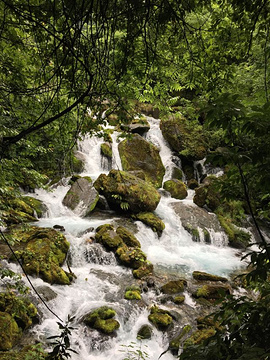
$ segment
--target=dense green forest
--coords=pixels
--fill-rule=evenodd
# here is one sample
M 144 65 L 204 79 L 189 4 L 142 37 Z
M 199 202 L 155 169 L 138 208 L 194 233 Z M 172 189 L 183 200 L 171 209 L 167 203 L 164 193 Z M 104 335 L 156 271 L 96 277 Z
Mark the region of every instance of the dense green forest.
M 208 162 L 226 169 L 226 179 L 217 183 L 223 201 L 240 200 L 245 213 L 250 215 L 258 233 L 258 250 L 252 252 L 250 272 L 241 280 L 245 287 L 256 292 L 256 299 L 227 297 L 212 321 L 217 324 L 215 334 L 203 342 L 185 348 L 179 359 L 219 359 L 266 360 L 270 358 L 269 266 L 270 248 L 262 230 L 270 220 L 270 118 L 269 88 L 270 84 L 270 4 L 268 0 L 241 1 L 237 0 L 108 0 L 49 0 L 0 0 L 0 212 L 5 211 L 22 189 L 28 191 L 47 185 L 49 179 L 53 181 L 80 171 L 80 161 L 74 156 L 77 140 L 86 133 L 97 134 L 105 139 L 107 135 L 102 126 L 107 121 L 116 126 L 130 121 L 150 104 L 159 110 L 161 118 L 177 114 L 186 119 L 188 126 L 203 133 Z M 187 158 L 192 157 L 195 144 L 190 144 L 182 155 Z M 237 219 L 241 211 L 230 209 Z M 2 278 L 8 275 L 0 268 Z M 0 224 L 4 226 L 6 220 L 2 217 Z

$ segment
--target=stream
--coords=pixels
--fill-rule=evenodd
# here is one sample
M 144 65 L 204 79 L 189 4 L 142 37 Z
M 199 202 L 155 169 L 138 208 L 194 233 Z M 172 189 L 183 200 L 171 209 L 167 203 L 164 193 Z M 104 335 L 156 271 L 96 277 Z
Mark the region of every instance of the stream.
M 75 317 L 75 329 L 72 333 L 72 341 L 71 348 L 76 350 L 78 354 L 72 354 L 71 360 L 122 360 L 127 358 L 128 346 L 134 346 L 133 351 L 140 350 L 145 351 L 151 360 L 158 360 L 159 356 L 168 348 L 169 339 L 167 334 L 154 329 L 151 340 L 140 341 L 136 339 L 137 332 L 142 325 L 148 324 L 149 308 L 156 303 L 156 293 L 152 290 L 142 293 L 143 306 L 141 302 L 136 303 L 124 299 L 125 287 L 135 281 L 130 270 L 118 264 L 113 253 L 107 252 L 100 245 L 92 241 L 97 227 L 106 223 L 120 223 L 125 220 L 111 212 L 98 212 L 86 218 L 80 217 L 80 208 L 74 212 L 63 205 L 62 200 L 70 187 L 62 183 L 52 188 L 50 193 L 40 188 L 30 195 L 43 201 L 48 208 L 46 216 L 38 221 L 38 226 L 49 227 L 56 225 L 62 225 L 65 229 L 65 235 L 70 244 L 70 251 L 69 256 L 72 270 L 77 277 L 70 286 L 56 285 L 50 285 L 37 278 L 33 278 L 33 282 L 36 287 L 46 286 L 58 295 L 47 303 L 59 317 L 65 321 L 69 315 Z M 202 241 L 194 242 L 191 236 L 182 226 L 181 219 L 174 210 L 172 203 L 180 202 L 187 205 L 196 207 L 191 200 L 195 191 L 189 190 L 188 197 L 184 200 L 172 199 L 165 191 L 161 192 L 161 200 L 155 212 L 165 223 L 165 229 L 160 237 L 144 224 L 138 221 L 132 224 L 135 234 L 148 258 L 153 263 L 155 273 L 161 276 L 177 276 L 189 279 L 194 269 L 222 276 L 227 276 L 242 266 L 241 262 L 236 250 L 227 246 L 227 239 L 225 233 L 211 231 L 211 244 L 207 244 Z M 109 169 L 100 152 L 101 138 L 86 136 L 78 146 L 78 155 L 84 160 L 85 166 L 82 176 L 88 175 L 94 180 L 102 173 L 108 173 Z M 92 330 L 81 322 L 82 318 L 90 311 L 104 305 L 110 306 L 115 309 L 117 313 L 116 319 L 120 322 L 120 327 L 115 337 L 100 335 L 96 330 Z M 148 118 L 151 127 L 146 136 L 146 140 L 150 141 L 160 149 L 160 155 L 166 170 L 164 181 L 170 179 L 175 160 L 159 129 L 159 120 Z M 57 335 L 59 331 L 56 318 L 40 304 L 41 322 L 33 328 L 34 336 L 44 343 L 48 336 Z M 121 163 L 117 149 L 117 133 L 113 133 L 113 168 L 121 170 Z M 193 312 L 196 306 L 190 295 L 186 294 L 185 307 L 186 311 Z M 176 358 L 169 352 L 165 352 L 161 360 L 171 360 Z

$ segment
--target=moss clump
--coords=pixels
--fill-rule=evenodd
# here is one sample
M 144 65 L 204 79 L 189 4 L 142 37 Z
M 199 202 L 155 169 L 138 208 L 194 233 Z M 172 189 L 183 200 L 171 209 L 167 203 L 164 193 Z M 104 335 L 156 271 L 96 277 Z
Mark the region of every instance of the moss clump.
M 183 173 L 182 170 L 177 167 L 174 167 L 172 173 L 172 179 L 177 179 L 182 181 L 183 177 Z
M 198 228 L 194 228 L 193 226 L 188 223 L 184 225 L 183 225 L 185 229 L 186 230 L 187 230 L 192 237 L 192 240 L 195 242 L 200 242 L 200 236 Z
M 18 227 L 10 229 L 9 236 L 16 239 L 19 242 L 22 249 L 17 251 L 17 255 L 23 263 L 26 272 L 30 275 L 35 275 L 40 277 L 45 281 L 52 283 L 61 284 L 65 285 L 70 284 L 73 276 L 65 271 L 61 268 L 65 260 L 69 248 L 69 244 L 64 235 L 54 229 L 46 228 L 42 228 L 31 226 L 26 232 L 24 227 Z
M 163 185 L 164 189 L 169 192 L 173 198 L 180 199 L 185 199 L 187 195 L 187 192 L 185 184 L 181 181 L 176 179 L 166 181 Z
M 193 333 L 184 343 L 184 346 L 185 348 L 192 345 L 196 345 L 201 343 L 205 340 L 215 335 L 216 331 L 214 328 L 208 328 L 206 329 L 198 330 Z
M 112 148 L 110 143 L 106 142 L 104 143 L 102 143 L 101 146 L 100 151 L 101 149 L 101 154 L 109 159 L 112 159 Z
M 13 293 L 9 292 L 0 293 L 0 310 L 7 313 L 11 315 L 17 323 L 19 327 L 23 330 L 30 327 L 33 322 L 33 318 L 35 318 L 37 314 L 37 310 L 35 306 L 26 298 L 17 296 Z
M 46 206 L 39 200 L 35 198 L 28 196 L 24 196 L 26 197 L 23 197 L 24 202 L 28 204 L 34 211 L 36 214 L 38 218 L 42 217 L 42 216 L 46 210 Z
M 97 231 L 95 237 L 97 241 L 98 242 L 102 244 L 106 249 L 111 250 L 116 250 L 119 246 L 123 244 L 123 242 L 121 238 L 117 233 L 114 228 L 113 225 L 107 224 L 97 227 Z
M 170 281 L 161 287 L 161 291 L 166 294 L 170 294 L 170 295 L 185 291 L 184 290 L 184 285 L 187 283 L 183 280 L 174 280 Z
M 140 268 L 146 261 L 146 256 L 140 248 L 130 248 L 124 245 L 125 246 L 120 247 L 116 250 L 116 254 L 118 257 L 120 263 L 131 268 L 136 269 Z
M 123 226 L 119 226 L 116 230 L 116 232 L 120 237 L 125 244 L 129 247 L 136 247 L 140 248 L 141 246 L 140 242 L 139 242 L 133 234 L 124 227 Z
M 153 273 L 153 264 L 147 261 L 141 266 L 137 269 L 133 270 L 133 276 L 138 279 L 141 279 Z
M 130 288 L 126 289 L 126 290 L 124 298 L 128 300 L 141 300 L 141 294 L 140 289 L 135 289 Z
M 22 332 L 14 318 L 8 313 L 0 311 L 0 336 L 1 340 L 0 345 L 0 350 L 2 351 L 6 351 L 11 349 L 17 342 L 20 338 L 22 334 Z
M 177 296 L 173 298 L 173 302 L 178 305 L 182 304 L 185 300 L 185 296 L 183 295 L 179 295 L 181 296 Z
M 148 317 L 149 321 L 153 323 L 159 330 L 165 330 L 171 325 L 173 320 L 171 316 L 168 313 L 168 312 L 155 306 L 153 306 L 150 311 L 151 312 L 149 316 Z
M 192 275 L 195 280 L 204 281 L 217 281 L 226 282 L 229 280 L 224 277 L 219 276 L 210 274 L 204 272 L 198 271 L 194 271 L 192 274 Z
M 169 344 L 169 348 L 172 352 L 173 354 L 177 355 L 178 353 L 179 348 L 182 343 L 186 337 L 189 332 L 191 331 L 191 327 L 190 325 L 186 325 L 180 332 L 180 333 L 171 340 Z
M 85 324 L 101 332 L 106 334 L 110 334 L 117 330 L 120 326 L 119 322 L 113 318 L 116 314 L 115 310 L 106 306 L 104 306 L 95 310 L 87 315 L 83 320 Z
M 132 216 L 134 219 L 142 221 L 143 223 L 152 228 L 154 232 L 157 232 L 160 236 L 165 228 L 165 225 L 163 221 L 157 216 L 151 212 L 140 212 L 142 213 L 135 214 Z
M 251 235 L 248 233 L 238 228 L 232 223 L 232 219 L 223 216 L 219 214 L 217 215 L 220 223 L 228 237 L 230 246 L 237 248 L 246 248 L 250 241 Z
M 207 284 L 209 285 L 203 285 L 202 287 L 198 288 L 195 294 L 195 297 L 200 298 L 204 298 L 208 300 L 222 299 L 226 294 L 230 294 L 230 287 L 225 285 L 211 285 Z

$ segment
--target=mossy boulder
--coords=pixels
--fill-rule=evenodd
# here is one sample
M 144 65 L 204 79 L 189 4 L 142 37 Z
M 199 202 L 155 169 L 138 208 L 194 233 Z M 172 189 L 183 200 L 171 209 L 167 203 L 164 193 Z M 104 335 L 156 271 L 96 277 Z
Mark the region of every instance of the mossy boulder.
M 153 330 L 152 327 L 146 324 L 146 325 L 141 326 L 139 330 L 138 329 L 137 338 L 141 340 L 146 339 L 151 339 Z
M 184 229 L 192 236 L 192 240 L 195 242 L 200 242 L 200 236 L 199 229 L 196 227 L 194 227 L 189 223 L 184 222 L 183 225 Z
M 69 248 L 69 244 L 64 235 L 53 229 L 30 226 L 27 230 L 23 227 L 11 228 L 8 235 L 15 239 L 19 250 L 16 251 L 17 257 L 19 257 L 23 264 L 26 272 L 30 275 L 35 275 L 40 277 L 46 282 L 66 285 L 71 283 L 72 275 L 64 271 L 61 267 L 65 260 Z
M 188 180 L 187 184 L 188 188 L 193 190 L 197 188 L 198 187 L 199 187 L 198 181 L 194 179 L 189 179 L 191 180 Z
M 184 286 L 186 285 L 186 281 L 181 279 L 182 280 L 172 280 L 165 284 L 161 287 L 161 291 L 165 294 L 170 294 L 170 295 L 179 293 L 184 291 Z
M 91 179 L 87 177 L 83 177 L 76 180 L 68 191 L 63 200 L 63 205 L 64 205 L 73 210 L 74 210 L 79 206 L 81 210 L 80 211 L 82 216 L 86 216 L 93 211 L 98 201 L 99 197 L 97 190 L 93 187 Z
M 185 296 L 184 295 L 180 295 L 178 296 L 177 296 L 173 298 L 173 302 L 178 305 L 182 304 L 185 300 Z
M 187 336 L 190 332 L 191 330 L 191 326 L 189 325 L 185 325 L 179 334 L 178 334 L 170 341 L 169 346 L 170 351 L 175 355 L 178 355 L 178 351 L 180 347 L 185 340 Z
M 227 278 L 215 275 L 209 274 L 205 272 L 198 271 L 194 271 L 192 274 L 192 275 L 195 280 L 202 281 L 212 281 L 216 282 L 218 281 L 223 282 L 227 282 L 228 280 Z
M 120 263 L 120 264 L 124 265 L 133 269 L 137 269 L 141 267 L 146 261 L 147 258 L 145 253 L 139 248 L 130 248 L 125 245 L 123 245 L 116 250 L 116 254 Z
M 166 181 L 163 185 L 163 188 L 170 193 L 173 198 L 179 199 L 181 200 L 186 198 L 187 194 L 187 190 L 185 185 L 182 181 L 175 179 L 174 179 Z
M 124 227 L 123 226 L 119 226 L 118 228 L 117 226 L 116 232 L 120 237 L 124 244 L 125 244 L 129 247 L 135 247 L 140 248 L 141 246 L 140 242 L 137 239 L 131 232 Z
M 109 175 L 101 174 L 95 182 L 94 186 L 99 192 L 105 196 L 108 202 L 111 207 L 121 211 L 129 211 L 135 213 L 153 211 L 155 210 L 160 200 L 160 195 L 156 189 L 151 184 L 125 171 L 111 170 Z
M 205 183 L 201 186 L 195 189 L 195 195 L 193 199 L 194 203 L 200 207 L 204 207 L 205 206 L 212 211 L 214 211 L 219 207 L 221 203 L 220 192 L 218 185 L 221 180 L 217 178 L 213 177 L 208 177 L 206 183 Z
M 6 351 L 12 349 L 12 348 L 18 341 L 21 337 L 22 333 L 22 331 L 18 326 L 16 321 L 15 320 L 9 313 L 0 311 L 0 340 L 1 338 L 0 345 L 0 351 Z
M 133 218 L 142 222 L 148 226 L 152 228 L 153 231 L 158 233 L 159 237 L 161 235 L 163 230 L 165 229 L 165 225 L 163 221 L 156 215 L 151 212 L 140 212 L 142 213 L 135 214 L 132 216 Z
M 152 274 L 153 272 L 153 264 L 148 261 L 147 261 L 137 269 L 133 270 L 133 276 L 138 279 L 141 279 L 147 276 Z
M 148 316 L 148 320 L 156 326 L 158 330 L 165 330 L 172 324 L 173 320 L 173 319 L 166 310 L 161 309 L 156 306 L 153 306 L 150 311 L 150 315 Z
M 24 196 L 23 199 L 23 201 L 27 204 L 34 210 L 34 214 L 36 214 L 38 218 L 40 218 L 44 215 L 47 210 L 47 208 L 45 204 L 41 201 L 38 199 L 34 198 L 30 196 Z
M 208 300 L 212 300 L 221 299 L 226 295 L 231 293 L 231 290 L 229 286 L 227 285 L 209 284 L 205 284 L 196 290 L 196 292 L 192 295 L 197 298 L 203 298 Z
M 107 334 L 111 334 L 121 326 L 117 320 L 113 319 L 114 318 L 116 314 L 115 310 L 106 306 L 104 306 L 97 309 L 85 316 L 84 320 L 83 320 L 85 324 L 103 333 Z
M 141 300 L 141 290 L 139 286 L 133 285 L 128 287 L 127 287 L 125 291 L 125 296 L 123 297 L 127 300 Z
M 211 337 L 215 335 L 216 331 L 215 328 L 205 328 L 207 329 L 197 330 L 184 342 L 184 348 L 189 347 L 187 346 L 197 345 L 201 343 Z
M 190 161 L 202 160 L 206 156 L 207 152 L 207 146 L 205 137 L 202 130 L 202 126 L 197 123 L 193 121 L 191 122 L 187 120 L 181 116 L 176 115 L 167 119 L 163 119 L 160 124 L 161 131 L 164 137 L 168 142 L 171 148 L 181 156 L 181 157 Z
M 123 170 L 128 171 L 141 170 L 145 173 L 145 177 L 146 181 L 151 183 L 154 187 L 158 188 L 162 186 L 162 180 L 165 173 L 165 169 L 160 157 L 158 148 L 152 144 L 139 135 L 136 134 L 131 137 L 121 142 L 118 147 L 123 169 Z
M 109 159 L 112 159 L 112 147 L 111 143 L 107 142 L 103 143 L 101 145 L 100 151 L 101 149 L 101 154 Z
M 17 296 L 11 292 L 6 292 L 4 293 L 0 293 L 0 311 L 10 314 L 17 323 L 19 327 L 23 330 L 28 328 L 32 325 L 33 321 L 37 314 L 37 310 L 35 306 L 26 298 L 21 296 Z
M 119 246 L 123 244 L 123 242 L 121 238 L 117 233 L 115 230 L 114 226 L 110 224 L 104 224 L 106 225 L 102 225 L 96 229 L 96 232 L 95 237 L 97 241 L 98 242 L 102 244 L 107 250 L 116 250 Z
M 176 167 L 174 167 L 172 171 L 172 179 L 177 179 L 182 181 L 183 177 L 183 172 L 180 168 Z
M 245 231 L 240 229 L 240 228 L 233 224 L 233 219 L 229 218 L 231 217 L 223 216 L 219 213 L 217 214 L 220 224 L 224 230 L 228 237 L 230 246 L 235 248 L 242 249 L 246 248 L 250 242 L 251 236 L 251 234 Z

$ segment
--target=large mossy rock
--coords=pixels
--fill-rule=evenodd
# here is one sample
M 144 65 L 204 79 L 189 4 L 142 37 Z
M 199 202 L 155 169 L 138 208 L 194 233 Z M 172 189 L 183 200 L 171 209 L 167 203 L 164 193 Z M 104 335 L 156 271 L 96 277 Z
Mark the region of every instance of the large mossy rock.
M 227 282 L 228 280 L 227 278 L 211 274 L 204 272 L 198 271 L 194 271 L 192 274 L 192 275 L 195 280 L 202 281 L 210 281 L 219 282 L 217 281 L 223 282 Z
M 0 345 L 0 351 L 6 351 L 11 349 L 17 342 L 20 338 L 22 334 L 21 330 L 14 319 L 9 313 L 3 312 L 0 311 L 0 340 L 1 338 Z
M 162 180 L 165 173 L 165 169 L 161 160 L 157 147 L 152 144 L 139 135 L 136 134 L 131 137 L 121 142 L 118 147 L 123 169 L 123 170 L 128 171 L 132 171 L 141 170 L 144 172 L 146 181 L 150 183 L 157 188 L 160 188 L 162 185 Z
M 182 117 L 176 116 L 161 121 L 160 126 L 162 133 L 164 137 L 167 141 L 172 149 L 176 152 L 183 158 L 192 161 L 202 160 L 206 155 L 207 151 L 205 138 L 202 131 L 202 127 L 198 123 L 190 122 Z
M 193 200 L 196 205 L 200 207 L 205 207 L 205 206 L 212 211 L 214 211 L 220 206 L 221 202 L 219 184 L 222 180 L 213 176 L 209 176 L 204 180 L 204 184 L 197 188 L 196 187 L 195 194 Z
M 174 198 L 181 200 L 186 198 L 188 193 L 185 185 L 182 181 L 175 179 L 171 179 L 173 180 L 169 180 L 164 183 L 163 186 L 166 191 L 170 192 L 171 196 Z
M 184 286 L 186 285 L 186 281 L 181 279 L 179 280 L 172 280 L 165 284 L 161 287 L 161 291 L 166 294 L 176 294 L 184 291 Z
M 111 170 L 108 175 L 101 174 L 94 183 L 94 187 L 102 194 L 105 196 L 110 206 L 118 210 L 125 211 L 129 211 L 135 213 L 155 210 L 160 200 L 160 195 L 156 189 L 152 185 L 133 175 L 125 171 Z
M 97 309 L 85 316 L 84 320 L 83 320 L 85 324 L 103 333 L 107 334 L 111 334 L 117 330 L 120 326 L 119 322 L 113 318 L 116 314 L 115 310 L 112 309 L 106 306 L 104 306 Z
M 71 283 L 72 275 L 64 271 L 61 267 L 65 260 L 69 248 L 69 244 L 64 235 L 54 229 L 31 226 L 27 230 L 23 227 L 16 227 L 9 230 L 8 236 L 9 236 L 16 240 L 16 246 L 19 250 L 16 251 L 16 256 L 20 258 L 24 266 L 25 271 L 30 275 L 35 275 L 40 277 L 46 282 L 66 285 Z
M 94 210 L 99 198 L 99 195 L 97 191 L 93 186 L 92 182 L 90 178 L 84 177 L 79 179 L 75 181 L 65 196 L 63 200 L 63 204 L 74 211 L 79 205 L 80 207 L 82 216 L 87 216 L 90 212 Z

